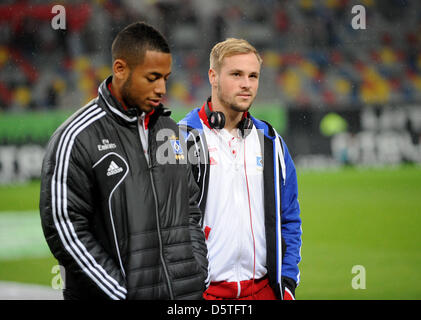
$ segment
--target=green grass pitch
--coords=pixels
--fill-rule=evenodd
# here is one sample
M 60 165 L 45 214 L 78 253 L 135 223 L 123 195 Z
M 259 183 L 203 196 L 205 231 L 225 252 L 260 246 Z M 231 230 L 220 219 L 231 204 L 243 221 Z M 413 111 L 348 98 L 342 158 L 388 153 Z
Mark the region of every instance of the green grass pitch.
M 298 171 L 299 194 L 303 231 L 302 260 L 300 264 L 301 281 L 296 293 L 298 299 L 421 299 L 421 168 L 408 166 L 407 167 L 376 169 L 343 169 L 335 171 Z M 19 259 L 3 259 L 0 263 L 0 280 L 15 281 L 50 285 L 55 275 L 51 270 L 57 262 L 48 252 L 44 257 L 23 257 Z M 0 186 L 0 219 L 3 212 L 20 211 L 32 211 L 37 215 L 39 191 L 39 182 L 35 182 L 22 186 Z M 358 272 L 352 274 L 353 266 L 361 266 Z M 358 283 L 360 288 L 353 288 L 353 283 Z M 33 228 L 40 228 L 39 224 Z

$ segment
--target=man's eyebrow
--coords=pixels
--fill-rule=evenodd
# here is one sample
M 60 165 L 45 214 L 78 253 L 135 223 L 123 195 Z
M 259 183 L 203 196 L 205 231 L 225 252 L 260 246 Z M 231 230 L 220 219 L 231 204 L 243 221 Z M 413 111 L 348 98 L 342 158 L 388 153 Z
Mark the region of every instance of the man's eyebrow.
M 257 76 L 261 74 L 257 71 L 248 72 L 248 73 L 244 70 L 238 69 L 232 69 L 228 71 L 230 72 L 228 73 L 239 73 L 243 74 L 244 73 L 251 75 L 257 75 Z
M 244 71 L 240 69 L 232 69 L 228 71 L 231 73 L 235 72 L 238 73 L 244 73 Z
M 149 75 L 152 75 L 157 77 L 168 76 L 172 73 L 170 72 L 166 75 L 164 75 L 158 72 L 149 72 Z

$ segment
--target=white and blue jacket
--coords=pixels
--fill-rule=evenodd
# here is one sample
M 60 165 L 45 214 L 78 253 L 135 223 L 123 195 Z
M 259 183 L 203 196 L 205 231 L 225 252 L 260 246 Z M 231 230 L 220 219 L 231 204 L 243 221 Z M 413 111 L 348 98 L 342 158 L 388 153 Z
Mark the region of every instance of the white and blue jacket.
M 250 116 L 258 132 L 261 143 L 264 167 L 263 171 L 264 181 L 264 197 L 267 263 L 268 276 L 270 285 L 281 299 L 286 287 L 293 293 L 300 280 L 300 272 L 298 266 L 301 259 L 301 237 L 302 231 L 301 226 L 300 209 L 298 198 L 297 178 L 294 164 L 284 141 L 270 124 Z M 179 126 L 185 137 L 189 152 L 189 160 L 192 165 L 193 173 L 201 190 L 201 195 L 199 205 L 203 212 L 205 212 L 209 178 L 209 156 L 206 139 L 199 114 L 200 108 L 196 108 L 186 115 L 184 119 L 179 122 Z

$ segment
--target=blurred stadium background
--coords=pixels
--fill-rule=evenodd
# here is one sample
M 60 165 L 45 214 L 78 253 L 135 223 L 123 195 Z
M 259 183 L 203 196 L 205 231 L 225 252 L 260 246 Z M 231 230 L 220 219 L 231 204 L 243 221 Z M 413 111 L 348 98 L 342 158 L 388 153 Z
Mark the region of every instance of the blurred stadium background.
M 111 71 L 110 45 L 115 34 L 127 24 L 140 20 L 148 21 L 163 32 L 169 41 L 173 52 L 173 73 L 170 78 L 165 104 L 173 110 L 173 119 L 178 120 L 193 107 L 201 105 L 210 93 L 207 76 L 209 50 L 217 42 L 231 36 L 245 38 L 259 49 L 264 60 L 259 93 L 252 110 L 253 115 L 271 121 L 285 138 L 297 166 L 303 225 L 301 280 L 297 293 L 298 299 L 421 299 L 421 293 L 421 168 L 421 2 L 413 0 L 299 0 L 295 1 L 269 0 L 180 0 L 14 1 L 5 0 L 0 3 L 0 299 L 55 298 L 54 293 L 15 284 L 21 283 L 42 285 L 44 289 L 59 285 L 57 263 L 50 253 L 43 238 L 38 211 L 39 177 L 44 148 L 52 132 L 71 113 L 95 96 L 98 85 Z M 61 4 L 66 8 L 66 30 L 52 29 L 52 5 Z M 363 5 L 366 10 L 366 29 L 354 30 L 351 25 L 353 5 Z M 354 266 L 363 266 L 365 271 L 365 289 L 354 289 L 351 283 L 363 274 L 352 272 Z

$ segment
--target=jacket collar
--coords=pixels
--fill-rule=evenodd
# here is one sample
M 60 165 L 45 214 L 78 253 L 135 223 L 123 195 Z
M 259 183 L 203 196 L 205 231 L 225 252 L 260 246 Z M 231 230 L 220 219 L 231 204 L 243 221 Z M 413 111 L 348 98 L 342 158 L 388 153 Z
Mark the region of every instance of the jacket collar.
M 207 101 L 204 103 L 198 113 L 199 113 L 199 117 L 208 128 L 211 129 L 210 124 L 209 126 L 208 116 L 207 116 L 205 108 L 206 106 L 207 105 L 210 111 L 213 112 L 212 102 L 211 101 L 211 97 L 208 97 Z M 243 113 L 243 117 L 247 117 L 248 115 L 248 111 L 247 111 Z
M 110 76 L 103 81 L 99 87 L 98 92 L 99 96 L 104 100 L 106 105 L 112 114 L 123 120 L 127 122 L 133 123 L 137 121 L 138 117 L 138 111 L 133 108 L 128 109 L 124 108 L 120 102 L 112 95 L 108 87 L 112 80 L 112 76 Z
M 202 108 L 196 108 L 187 114 L 184 119 L 179 122 L 179 126 L 180 125 L 188 127 L 195 129 L 201 130 L 203 129 L 201 119 L 206 125 L 206 122 L 202 119 L 204 111 L 202 105 Z M 257 119 L 250 115 L 250 119 L 251 118 L 256 128 L 262 131 L 266 137 L 272 140 L 275 140 L 275 135 L 269 127 L 268 124 L 263 121 Z M 202 111 L 202 116 L 200 115 Z
M 120 120 L 127 123 L 136 123 L 139 117 L 144 113 L 137 109 L 124 106 L 112 93 L 109 88 L 110 83 L 111 85 L 112 76 L 107 77 L 100 85 L 98 89 L 98 94 L 100 98 L 102 98 L 105 103 L 106 107 L 110 112 L 112 114 Z M 161 105 L 146 115 L 144 120 L 146 124 L 151 122 L 151 120 L 154 120 L 161 115 L 165 116 L 169 116 L 171 113 L 171 111 L 163 107 L 162 103 Z

